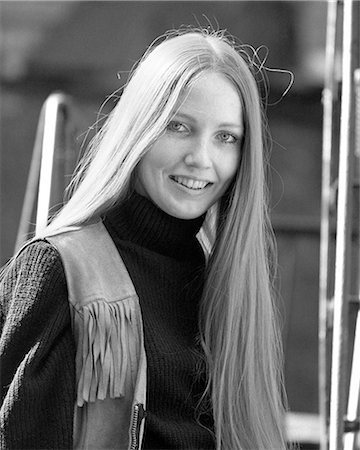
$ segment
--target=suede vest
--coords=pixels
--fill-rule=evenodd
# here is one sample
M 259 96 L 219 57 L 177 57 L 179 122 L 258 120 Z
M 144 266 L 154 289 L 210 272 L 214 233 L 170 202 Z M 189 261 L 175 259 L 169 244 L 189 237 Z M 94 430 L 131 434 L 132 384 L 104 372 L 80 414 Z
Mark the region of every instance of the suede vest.
M 137 294 L 126 268 L 110 236 L 102 223 L 97 223 L 80 227 L 51 236 L 46 238 L 60 253 L 65 270 L 71 311 L 74 336 L 77 349 L 76 356 L 76 373 L 77 399 L 74 418 L 74 449 L 129 449 L 134 450 L 140 448 L 143 437 L 146 395 L 146 360 L 141 312 Z

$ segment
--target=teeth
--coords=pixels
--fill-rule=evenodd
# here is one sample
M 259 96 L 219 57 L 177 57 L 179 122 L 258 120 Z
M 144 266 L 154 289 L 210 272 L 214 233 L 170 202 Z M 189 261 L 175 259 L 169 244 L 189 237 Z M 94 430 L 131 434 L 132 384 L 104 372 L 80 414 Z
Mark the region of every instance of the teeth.
M 199 190 L 205 188 L 208 184 L 208 182 L 190 179 L 188 178 L 175 176 L 174 175 L 173 180 L 180 184 L 185 186 L 190 189 Z

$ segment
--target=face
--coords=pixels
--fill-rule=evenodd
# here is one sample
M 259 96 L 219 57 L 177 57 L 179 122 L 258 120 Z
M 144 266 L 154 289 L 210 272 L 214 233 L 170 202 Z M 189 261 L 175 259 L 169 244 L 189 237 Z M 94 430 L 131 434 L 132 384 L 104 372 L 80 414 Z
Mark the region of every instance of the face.
M 142 159 L 137 169 L 135 188 L 137 192 L 150 199 L 167 214 L 182 219 L 191 219 L 201 216 L 218 200 L 222 197 L 236 174 L 240 160 L 243 131 L 243 116 L 240 99 L 235 87 L 224 75 L 217 73 L 208 73 L 197 79 L 179 103 L 179 107 L 164 132 Z

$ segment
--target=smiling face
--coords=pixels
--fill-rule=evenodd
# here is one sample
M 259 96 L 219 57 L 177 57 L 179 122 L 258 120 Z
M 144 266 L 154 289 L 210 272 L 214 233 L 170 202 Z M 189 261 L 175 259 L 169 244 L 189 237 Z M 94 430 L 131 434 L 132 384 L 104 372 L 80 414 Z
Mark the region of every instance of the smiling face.
M 183 219 L 191 219 L 201 216 L 225 193 L 236 173 L 239 166 L 243 133 L 243 120 L 241 103 L 238 92 L 232 83 L 222 74 L 210 72 L 197 79 L 181 101 L 177 110 L 164 132 L 140 161 L 137 169 L 135 187 L 137 192 L 153 201 L 158 207 L 171 216 Z

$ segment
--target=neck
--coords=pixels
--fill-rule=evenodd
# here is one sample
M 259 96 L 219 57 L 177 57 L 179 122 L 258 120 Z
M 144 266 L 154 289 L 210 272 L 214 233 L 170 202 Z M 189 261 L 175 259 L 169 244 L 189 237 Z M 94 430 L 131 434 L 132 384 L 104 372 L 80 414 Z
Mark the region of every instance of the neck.
M 106 221 L 118 235 L 123 240 L 130 241 L 135 244 L 156 252 L 179 258 L 185 257 L 191 253 L 194 246 L 198 247 L 196 236 L 202 225 L 205 216 L 189 220 L 181 219 L 171 216 L 160 209 L 150 200 L 135 192 L 124 201 L 111 210 L 106 216 Z

